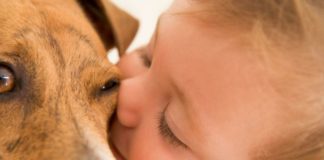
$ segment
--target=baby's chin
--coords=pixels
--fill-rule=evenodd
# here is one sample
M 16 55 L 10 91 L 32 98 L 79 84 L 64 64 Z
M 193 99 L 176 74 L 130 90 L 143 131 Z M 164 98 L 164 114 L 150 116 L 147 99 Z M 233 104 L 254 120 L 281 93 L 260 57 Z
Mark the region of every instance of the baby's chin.
M 109 144 L 113 154 L 116 159 L 117 160 L 126 160 L 126 158 L 124 158 L 124 157 L 116 147 L 116 145 L 112 142 Z
M 117 160 L 125 160 L 127 159 L 126 154 L 126 147 L 127 143 L 126 130 L 123 130 L 124 127 L 119 123 L 115 115 L 112 119 L 111 125 L 110 128 L 110 133 L 109 144 L 112 151 Z

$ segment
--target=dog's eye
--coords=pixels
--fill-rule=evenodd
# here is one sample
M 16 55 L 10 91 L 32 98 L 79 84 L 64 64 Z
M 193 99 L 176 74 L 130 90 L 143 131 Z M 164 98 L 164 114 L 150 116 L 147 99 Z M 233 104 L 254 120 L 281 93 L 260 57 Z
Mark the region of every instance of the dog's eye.
M 105 83 L 101 88 L 101 91 L 105 92 L 110 91 L 111 91 L 118 88 L 120 83 L 121 82 L 117 79 L 111 79 Z
M 0 94 L 3 93 L 9 92 L 12 91 L 15 85 L 15 77 L 12 71 L 12 70 L 5 66 L 1 65 L 0 66 Z

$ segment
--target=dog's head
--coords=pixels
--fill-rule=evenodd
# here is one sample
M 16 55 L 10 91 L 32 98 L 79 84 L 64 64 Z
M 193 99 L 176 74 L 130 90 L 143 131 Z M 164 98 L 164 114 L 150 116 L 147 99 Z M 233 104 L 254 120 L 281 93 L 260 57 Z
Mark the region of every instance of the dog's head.
M 7 159 L 23 160 L 36 159 L 56 160 L 65 159 L 77 160 L 94 159 L 109 159 L 110 152 L 107 141 L 107 129 L 109 118 L 115 106 L 119 80 L 118 70 L 106 59 L 106 51 L 116 45 L 121 53 L 126 49 L 135 34 L 138 22 L 106 0 L 18 0 L 12 1 L 0 0 L 0 160 Z

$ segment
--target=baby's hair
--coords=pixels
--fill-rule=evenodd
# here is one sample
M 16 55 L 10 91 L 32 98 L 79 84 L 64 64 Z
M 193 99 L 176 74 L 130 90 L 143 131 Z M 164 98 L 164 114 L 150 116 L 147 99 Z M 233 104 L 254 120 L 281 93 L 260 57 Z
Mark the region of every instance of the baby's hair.
M 231 29 L 239 29 L 244 40 L 247 40 L 252 49 L 251 53 L 259 57 L 270 78 L 270 81 L 275 91 L 281 95 L 280 104 L 281 106 L 302 118 L 294 124 L 291 124 L 291 133 L 281 133 L 282 139 L 275 143 L 277 145 L 269 144 L 259 148 L 259 152 L 254 154 L 255 159 L 288 160 L 315 160 L 324 159 L 324 0 L 193 0 L 193 2 L 201 5 L 202 12 L 202 17 L 206 18 L 209 23 Z

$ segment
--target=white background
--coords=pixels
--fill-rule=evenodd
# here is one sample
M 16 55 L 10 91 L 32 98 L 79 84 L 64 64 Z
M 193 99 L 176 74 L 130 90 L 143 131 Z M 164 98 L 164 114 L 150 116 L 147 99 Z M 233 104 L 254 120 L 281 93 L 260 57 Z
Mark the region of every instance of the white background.
M 149 41 L 152 34 L 154 32 L 157 21 L 158 18 L 161 13 L 167 9 L 172 2 L 172 0 L 110 0 L 113 2 L 118 6 L 126 11 L 136 18 L 140 21 L 140 27 L 136 36 L 133 42 L 129 48 L 128 50 L 131 50 L 145 44 Z M 109 60 L 115 63 L 118 61 L 118 55 L 116 51 L 116 50 L 110 52 L 108 56 Z

